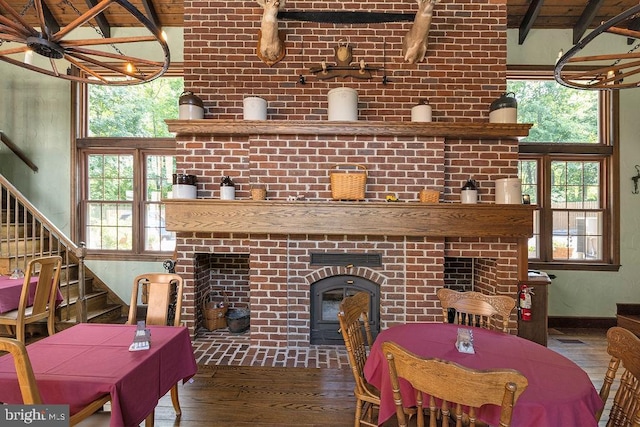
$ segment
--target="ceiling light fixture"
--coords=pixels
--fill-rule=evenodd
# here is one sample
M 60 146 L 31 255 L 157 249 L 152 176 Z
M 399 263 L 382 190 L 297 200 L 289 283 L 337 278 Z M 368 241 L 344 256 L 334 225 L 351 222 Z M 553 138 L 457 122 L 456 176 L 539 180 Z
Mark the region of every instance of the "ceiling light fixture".
M 0 60 L 40 73 L 73 81 L 106 85 L 130 85 L 148 82 L 162 75 L 167 71 L 170 61 L 169 49 L 163 32 L 142 13 L 126 0 L 102 0 L 82 13 L 67 1 L 62 1 L 74 9 L 78 16 L 75 20 L 63 26 L 55 21 L 44 0 L 30 0 L 19 13 L 4 0 L 0 0 Z M 116 14 L 129 13 L 142 25 L 135 28 L 142 28 L 142 34 L 105 37 L 103 33 L 92 21 L 98 16 L 108 11 Z M 82 73 L 68 73 L 71 66 L 78 68 Z M 32 51 L 32 58 L 27 62 L 28 51 Z M 123 49 L 136 53 L 123 54 Z
M 636 17 L 640 12 L 640 3 L 597 27 L 557 60 L 554 71 L 555 80 L 565 86 L 580 89 L 617 89 L 634 88 L 640 86 L 640 52 L 635 52 L 640 46 L 640 32 L 622 27 L 621 25 Z M 578 56 L 578 52 L 603 33 L 614 34 L 636 39 L 636 44 L 626 52 L 596 55 Z

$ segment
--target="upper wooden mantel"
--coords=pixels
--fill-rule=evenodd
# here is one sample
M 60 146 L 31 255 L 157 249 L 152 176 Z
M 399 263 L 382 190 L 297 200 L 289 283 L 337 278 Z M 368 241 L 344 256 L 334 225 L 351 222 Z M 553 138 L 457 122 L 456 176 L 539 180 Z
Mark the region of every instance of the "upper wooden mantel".
M 505 124 L 474 122 L 435 122 L 421 123 L 404 121 L 400 122 L 358 121 L 353 122 L 325 121 L 280 121 L 276 120 L 256 121 L 232 120 L 204 119 L 200 120 L 166 120 L 169 131 L 181 135 L 224 135 L 228 136 L 239 135 L 370 135 L 393 136 L 434 137 L 462 139 L 513 139 L 527 136 L 532 124 Z

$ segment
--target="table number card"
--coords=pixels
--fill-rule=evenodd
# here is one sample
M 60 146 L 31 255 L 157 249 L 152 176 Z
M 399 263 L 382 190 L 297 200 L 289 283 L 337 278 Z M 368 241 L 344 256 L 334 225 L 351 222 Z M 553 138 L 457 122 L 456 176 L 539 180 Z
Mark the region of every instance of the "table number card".
M 473 331 L 470 329 L 458 328 L 457 333 L 456 347 L 460 353 L 464 353 L 475 354 L 473 343 Z
M 135 351 L 148 350 L 150 347 L 150 330 L 146 326 L 144 321 L 139 321 L 137 324 L 137 328 L 134 337 L 133 341 L 129 348 L 129 351 Z

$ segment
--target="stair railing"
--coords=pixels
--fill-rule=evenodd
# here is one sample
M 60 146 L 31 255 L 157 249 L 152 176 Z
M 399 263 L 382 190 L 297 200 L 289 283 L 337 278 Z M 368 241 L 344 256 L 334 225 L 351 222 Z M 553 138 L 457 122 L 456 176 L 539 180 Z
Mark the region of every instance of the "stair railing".
M 2 200 L 2 222 L 0 229 L 0 269 L 7 274 L 18 268 L 25 272 L 29 261 L 36 257 L 55 255 L 60 255 L 63 261 L 60 287 L 66 289 L 65 301 L 68 303 L 61 309 L 61 320 L 71 320 L 70 296 L 71 267 L 78 264 L 78 298 L 76 302 L 77 322 L 87 322 L 87 314 L 85 284 L 85 269 L 84 264 L 86 249 L 83 243 L 77 245 L 69 239 L 34 206 L 5 177 L 0 174 L 0 192 Z

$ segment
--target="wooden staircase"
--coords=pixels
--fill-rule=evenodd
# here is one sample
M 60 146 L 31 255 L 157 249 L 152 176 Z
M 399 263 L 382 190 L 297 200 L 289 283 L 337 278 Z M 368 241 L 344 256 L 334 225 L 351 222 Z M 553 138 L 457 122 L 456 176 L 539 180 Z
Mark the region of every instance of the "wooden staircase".
M 81 245 L 76 245 L 51 223 L 14 187 L 0 174 L 1 210 L 0 239 L 0 274 L 9 274 L 16 269 L 26 270 L 27 263 L 35 257 L 51 255 L 60 255 L 63 261 L 60 282 L 60 287 L 64 300 L 56 310 L 57 320 L 57 328 L 63 329 L 79 322 L 112 323 L 122 323 L 123 314 L 128 312 L 128 305 L 113 292 L 84 264 L 85 248 Z

